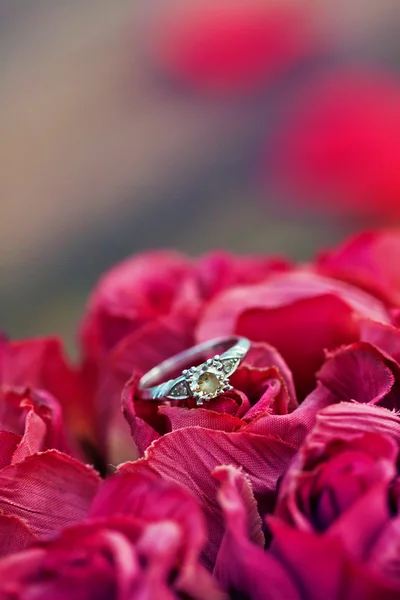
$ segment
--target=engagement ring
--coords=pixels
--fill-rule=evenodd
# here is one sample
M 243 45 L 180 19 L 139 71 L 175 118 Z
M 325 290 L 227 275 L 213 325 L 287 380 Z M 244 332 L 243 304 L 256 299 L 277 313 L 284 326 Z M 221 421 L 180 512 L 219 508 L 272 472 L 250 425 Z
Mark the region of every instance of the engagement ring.
M 250 342 L 247 338 L 233 336 L 210 340 L 195 346 L 176 355 L 164 361 L 149 371 L 141 378 L 138 389 L 141 399 L 154 401 L 171 400 L 179 401 L 193 399 L 198 407 L 224 392 L 233 389 L 229 382 L 229 378 L 246 356 L 250 346 Z M 185 368 L 191 363 L 196 363 L 200 361 L 204 361 L 199 364 Z M 170 379 L 181 369 L 183 369 L 179 376 Z M 219 353 L 210 357 L 215 352 Z

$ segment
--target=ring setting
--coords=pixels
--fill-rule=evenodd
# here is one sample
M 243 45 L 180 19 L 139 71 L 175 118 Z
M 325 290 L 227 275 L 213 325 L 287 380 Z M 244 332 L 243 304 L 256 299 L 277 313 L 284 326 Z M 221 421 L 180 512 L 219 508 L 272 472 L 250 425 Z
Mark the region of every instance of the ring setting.
M 196 406 L 200 406 L 224 393 L 233 390 L 229 378 L 243 360 L 250 346 L 249 340 L 236 336 L 220 338 L 203 343 L 166 360 L 143 376 L 139 383 L 139 393 L 142 399 L 159 401 L 164 400 L 172 400 L 181 401 L 190 399 L 195 402 Z M 201 363 L 182 370 L 180 375 L 174 379 L 170 379 L 157 385 L 153 384 L 190 361 L 194 361 L 203 355 L 219 348 L 226 350 L 221 354 L 217 354 Z
M 182 374 L 198 406 L 216 397 L 223 392 L 231 391 L 233 388 L 229 381 L 229 376 L 237 367 L 239 360 L 234 358 L 221 360 L 219 355 L 216 356 L 202 364 L 183 371 Z M 173 397 L 175 388 L 174 387 L 170 393 Z

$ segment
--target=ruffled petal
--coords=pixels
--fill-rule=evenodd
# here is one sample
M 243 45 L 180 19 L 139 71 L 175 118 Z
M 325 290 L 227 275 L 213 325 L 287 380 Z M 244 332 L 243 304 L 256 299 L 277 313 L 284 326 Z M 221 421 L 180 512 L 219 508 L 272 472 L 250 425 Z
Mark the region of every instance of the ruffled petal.
M 268 342 L 278 350 L 285 360 L 293 374 L 298 395 L 300 399 L 313 389 L 315 382 L 315 372 L 323 363 L 325 349 L 334 349 L 359 339 L 360 333 L 358 319 L 362 317 L 386 323 L 390 321 L 389 315 L 383 304 L 372 296 L 352 286 L 305 271 L 299 271 L 276 276 L 262 284 L 251 286 L 240 286 L 221 294 L 206 307 L 197 329 L 196 336 L 199 342 L 216 335 L 227 335 L 233 333 L 243 335 L 254 341 Z
M 86 515 L 101 480 L 93 469 L 66 455 L 55 450 L 50 450 L 45 452 L 33 455 L 14 465 L 3 468 L 0 472 L 0 511 L 7 515 L 12 515 L 23 519 L 36 535 L 44 537 L 54 534 L 67 526 L 82 520 Z
M 91 518 L 107 517 L 122 515 L 130 515 L 146 523 L 156 523 L 162 521 L 170 521 L 178 524 L 184 534 L 186 559 L 189 562 L 198 555 L 205 542 L 204 530 L 205 526 L 203 516 L 197 503 L 187 490 L 168 481 L 161 480 L 157 473 L 150 469 L 139 468 L 139 470 L 132 472 L 121 466 L 117 474 L 105 481 L 94 499 L 88 515 Z
M 261 530 L 261 523 L 249 482 L 240 470 L 229 467 L 218 467 L 214 472 L 214 476 L 220 481 L 221 485 L 218 497 L 224 516 L 226 524 L 226 530 L 217 557 L 214 573 L 223 588 L 234 596 L 242 595 L 253 600 L 273 600 L 283 598 L 300 599 L 300 593 L 286 571 L 282 567 L 270 554 L 265 553 L 263 549 L 264 537 Z
M 322 272 L 329 275 L 349 282 L 374 294 L 390 304 L 398 305 L 400 301 L 400 268 L 394 257 L 400 253 L 400 231 L 393 228 L 363 232 L 352 237 L 335 249 L 321 253 L 317 260 L 317 268 Z
M 356 343 L 331 355 L 317 374 L 317 378 L 332 395 L 336 402 L 345 401 L 354 401 L 369 404 L 378 404 L 382 403 L 393 387 L 395 380 L 393 373 L 385 364 L 380 353 L 371 345 L 364 343 Z
M 30 388 L 36 391 L 45 391 L 55 398 L 52 402 L 53 419 L 60 419 L 55 406 L 58 400 L 63 410 L 63 415 L 68 425 L 72 427 L 79 437 L 93 438 L 92 421 L 94 410 L 90 397 L 85 392 L 79 373 L 68 364 L 65 358 L 61 341 L 56 338 L 36 338 L 34 339 L 5 343 L 0 346 L 0 383 L 7 388 Z
M 275 498 L 277 481 L 286 469 L 297 448 L 280 438 L 270 435 L 257 435 L 245 432 L 229 433 L 196 427 L 191 427 L 177 430 L 164 436 L 152 444 L 145 453 L 145 458 L 133 463 L 127 463 L 121 468 L 132 472 L 147 465 L 164 477 L 189 489 L 202 507 L 207 520 L 208 532 L 208 543 L 203 554 L 205 562 L 208 566 L 213 566 L 223 534 L 223 526 L 220 509 L 217 504 L 217 482 L 210 475 L 215 468 L 221 465 L 230 465 L 241 467 L 250 480 L 257 498 L 262 500 L 262 503 L 272 505 Z
M 0 514 L 0 557 L 15 553 L 24 550 L 40 539 L 30 530 L 25 521 L 18 517 L 9 515 Z
M 182 408 L 178 407 L 160 407 L 159 412 L 167 417 L 171 425 L 171 431 L 188 427 L 201 427 L 207 429 L 213 429 L 228 432 L 238 431 L 243 425 L 242 420 L 230 414 L 218 413 L 211 410 L 203 409 L 199 408 L 195 409 Z

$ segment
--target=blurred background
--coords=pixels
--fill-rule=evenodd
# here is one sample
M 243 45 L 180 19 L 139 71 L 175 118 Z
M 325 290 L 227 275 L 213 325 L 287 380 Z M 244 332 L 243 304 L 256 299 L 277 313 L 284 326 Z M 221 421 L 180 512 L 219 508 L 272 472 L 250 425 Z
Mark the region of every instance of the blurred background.
M 334 244 L 358 228 L 397 223 L 400 211 L 400 4 L 394 0 L 210 0 L 75 0 L 57 3 L 50 0 L 0 0 L 0 329 L 15 338 L 60 332 L 72 351 L 76 326 L 90 289 L 103 271 L 128 254 L 156 247 L 172 247 L 195 255 L 220 246 L 234 251 L 286 254 L 297 259 L 309 259 L 318 249 Z

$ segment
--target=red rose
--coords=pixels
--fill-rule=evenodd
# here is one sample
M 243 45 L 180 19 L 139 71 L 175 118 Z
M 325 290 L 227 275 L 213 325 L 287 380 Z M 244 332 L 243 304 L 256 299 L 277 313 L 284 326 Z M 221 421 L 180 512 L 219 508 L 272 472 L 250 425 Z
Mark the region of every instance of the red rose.
M 33 454 L 14 464 L 7 466 L 0 470 L 0 537 L 2 541 L 0 548 L 1 555 L 16 551 L 28 546 L 37 538 L 46 538 L 60 532 L 63 528 L 81 521 L 86 515 L 101 480 L 93 469 L 54 449 Z
M 267 519 L 272 536 L 272 546 L 265 552 L 251 542 L 248 533 L 249 524 L 254 518 L 250 501 L 251 489 L 243 493 L 240 475 L 222 478 L 223 483 L 219 497 L 227 523 L 227 529 L 218 554 L 215 572 L 224 588 L 247 594 L 251 600 L 274 600 L 283 597 L 294 598 L 328 598 L 334 600 L 365 598 L 395 598 L 400 592 L 400 574 L 396 556 L 400 543 L 400 528 L 396 502 L 397 460 L 400 438 L 400 419 L 384 408 L 355 404 L 343 403 L 324 409 L 317 418 L 317 424 L 291 465 L 281 483 L 274 516 Z
M 231 377 L 231 382 L 234 387 L 233 391 L 222 394 L 201 408 L 170 406 L 161 406 L 154 402 L 141 401 L 137 391 L 138 378 L 134 377 L 126 386 L 122 398 L 125 416 L 131 427 L 132 436 L 141 455 L 151 443 L 165 433 L 187 427 L 199 426 L 203 428 L 231 432 L 247 429 L 250 423 L 257 422 L 270 415 L 285 415 L 293 411 L 297 405 L 292 376 L 285 362 L 276 350 L 266 344 L 253 344 L 246 358 Z
M 78 371 L 69 365 L 64 356 L 62 345 L 60 340 L 56 338 L 39 338 L 14 342 L 0 339 L 0 390 L 13 390 L 19 394 L 23 394 L 25 389 L 31 390 L 26 394 L 34 394 L 36 399 L 41 405 L 40 411 L 48 426 L 52 420 L 52 427 L 59 430 L 57 435 L 61 437 L 61 428 L 67 425 L 67 434 L 73 427 L 75 440 L 84 440 L 94 443 L 96 433 L 93 429 L 92 419 L 94 410 L 90 397 L 84 394 Z M 53 444 L 49 447 L 60 447 Z M 68 442 L 73 442 L 72 436 Z
M 62 402 L 68 416 L 68 424 L 76 427 L 74 432 L 77 439 L 83 434 L 90 436 L 89 422 L 80 418 L 84 413 L 78 406 L 79 396 L 75 393 L 79 388 L 77 375 L 66 363 L 62 355 L 60 343 L 55 338 L 11 343 L 4 340 L 0 343 L 0 540 L 0 556 L 23 549 L 30 545 L 37 539 L 49 536 L 66 526 L 78 522 L 84 516 L 97 489 L 99 477 L 93 470 L 67 454 L 74 439 L 64 423 L 64 413 L 58 400 Z
M 277 540 L 273 540 L 271 552 L 288 566 L 293 558 L 287 544 L 284 521 L 296 530 L 297 544 L 301 543 L 301 532 L 320 532 L 319 543 L 321 553 L 332 543 L 337 546 L 335 562 L 349 563 L 349 572 L 340 572 L 336 585 L 338 591 L 344 585 L 347 576 L 350 580 L 350 599 L 352 586 L 367 589 L 369 581 L 373 582 L 373 587 L 382 587 L 381 596 L 377 595 L 371 597 L 390 597 L 400 593 L 400 574 L 394 549 L 400 546 L 397 482 L 398 477 L 397 462 L 400 440 L 400 419 L 387 410 L 370 406 L 353 404 L 340 404 L 327 408 L 319 414 L 316 426 L 285 476 L 280 489 L 275 515 L 269 522 L 273 532 L 277 531 Z
M 272 273 L 290 268 L 285 260 L 259 257 L 238 257 L 220 252 L 209 254 L 196 261 L 179 254 L 170 252 L 155 252 L 130 258 L 114 268 L 102 278 L 90 298 L 81 329 L 81 339 L 83 351 L 82 379 L 86 383 L 87 395 L 95 399 L 98 436 L 104 441 L 107 435 L 106 427 L 118 407 L 122 388 L 133 372 L 140 375 L 159 362 L 194 344 L 194 328 L 206 304 L 214 297 L 226 289 L 242 283 L 253 283 L 263 280 Z M 121 424 L 114 437 L 121 438 L 123 430 Z
M 378 527 L 371 522 L 376 518 L 380 526 L 390 519 L 389 504 L 389 489 L 397 474 L 396 465 L 398 448 L 394 440 L 388 436 L 373 432 L 374 414 L 370 413 L 371 431 L 360 433 L 356 430 L 351 434 L 345 430 L 344 435 L 330 436 L 323 445 L 316 433 L 311 435 L 300 450 L 283 479 L 280 486 L 275 516 L 301 531 L 328 532 L 340 537 L 353 547 L 356 542 L 354 538 L 358 519 L 365 521 L 362 531 L 366 537 L 367 526 Z M 367 543 L 365 537 L 361 541 L 363 548 L 357 549 L 361 556 L 365 553 Z M 373 506 L 373 514 L 367 517 Z
M 0 404 L 2 408 L 0 419 L 0 468 L 8 465 L 14 464 L 35 453 L 52 448 L 67 452 L 68 448 L 65 438 L 64 425 L 59 404 L 52 396 L 44 392 L 12 389 L 0 392 Z
M 238 257 L 221 252 L 207 255 L 196 261 L 177 253 L 160 251 L 135 256 L 124 261 L 106 273 L 95 288 L 88 302 L 87 309 L 81 327 L 81 342 L 85 359 L 97 363 L 112 352 L 115 362 L 131 359 L 131 366 L 123 365 L 129 375 L 132 366 L 142 370 L 153 365 L 155 360 L 160 360 L 185 347 L 193 341 L 193 326 L 206 303 L 223 290 L 244 283 L 255 283 L 268 277 L 271 273 L 286 269 L 290 266 L 285 260 L 262 257 Z M 161 349 L 153 356 L 148 356 L 150 343 L 156 339 Z M 144 356 L 131 357 L 129 351 L 133 349 Z
M 199 553 L 204 542 L 205 533 L 201 512 L 193 499 L 183 490 L 144 472 L 138 476 L 122 475 L 112 478 L 105 483 L 95 499 L 87 519 L 78 525 L 65 530 L 62 534 L 50 541 L 37 544 L 24 552 L 0 560 L 0 598 L 17 598 L 34 597 L 38 599 L 59 599 L 63 598 L 132 600 L 136 598 L 158 598 L 162 600 L 177 598 L 222 600 L 223 596 L 211 577 L 199 563 Z

